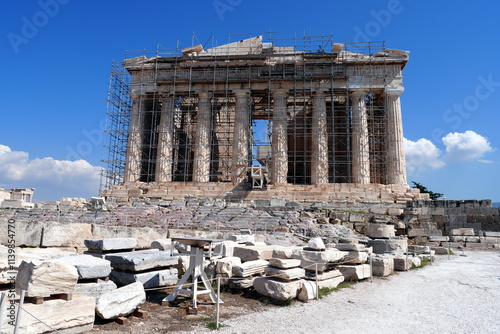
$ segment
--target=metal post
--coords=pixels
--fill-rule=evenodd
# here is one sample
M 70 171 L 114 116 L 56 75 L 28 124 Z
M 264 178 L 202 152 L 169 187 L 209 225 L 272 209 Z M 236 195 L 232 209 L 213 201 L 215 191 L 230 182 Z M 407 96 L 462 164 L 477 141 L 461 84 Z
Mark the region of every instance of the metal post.
M 219 324 L 220 306 L 220 277 L 217 277 L 217 293 L 216 310 L 216 328 L 219 329 Z
M 451 253 L 450 255 L 451 251 L 451 250 L 449 238 L 448 236 L 448 243 L 447 241 L 448 247 L 448 259 L 450 259 Z
M 19 329 L 21 321 L 22 308 L 24 303 L 25 293 L 27 291 L 23 290 L 21 292 L 19 303 L 17 316 L 15 324 L 14 333 L 14 334 L 18 334 Z
M 373 274 L 372 261 L 372 257 L 371 254 L 369 258 L 370 260 L 370 281 L 372 284 L 373 280 Z
M 5 298 L 5 293 L 3 292 L 1 293 L 0 304 L 0 329 L 1 327 L 3 318 L 3 314 Z
M 316 300 L 320 299 L 319 298 L 319 291 L 318 274 L 318 264 L 316 261 L 315 265 L 316 285 Z

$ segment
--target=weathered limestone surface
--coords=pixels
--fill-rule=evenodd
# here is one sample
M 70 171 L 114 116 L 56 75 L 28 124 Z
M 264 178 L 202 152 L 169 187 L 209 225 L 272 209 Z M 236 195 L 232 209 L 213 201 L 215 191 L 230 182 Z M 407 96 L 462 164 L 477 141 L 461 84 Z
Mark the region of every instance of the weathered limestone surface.
M 194 158 L 193 165 L 193 182 L 209 182 L 210 154 L 210 142 L 211 144 L 210 136 L 212 131 L 211 122 L 211 112 L 210 99 L 211 97 L 207 91 L 199 93 L 199 97 L 197 117 Z
M 31 316 L 24 314 L 21 319 L 20 329 L 20 333 L 33 334 L 54 333 L 45 323 L 62 333 L 67 334 L 87 333 L 92 330 L 95 319 L 95 308 L 96 302 L 94 297 L 84 296 L 74 296 L 72 300 L 66 301 L 57 299 L 44 301 L 44 304 L 32 304 L 24 303 L 25 310 L 37 317 L 40 321 Z M 11 333 L 13 327 L 9 325 L 9 331 L 4 331 L 6 324 L 1 327 L 1 333 Z
M 223 277 L 232 277 L 233 273 L 233 266 L 237 265 L 241 265 L 241 259 L 238 257 L 228 257 L 217 260 L 217 261 L 215 269 L 217 274 Z
M 339 276 L 324 280 L 320 280 L 318 283 L 318 285 L 320 289 L 325 288 L 331 288 L 329 289 L 335 288 L 341 283 L 344 281 L 344 277 L 342 276 L 343 275 Z
M 307 247 L 313 250 L 323 250 L 326 248 L 324 243 L 323 241 L 320 237 L 316 237 L 309 240 Z
M 449 253 L 449 249 L 446 247 L 430 247 L 432 248 L 430 249 L 434 251 L 436 255 L 448 255 Z
M 112 291 L 117 289 L 117 285 L 112 281 L 108 281 L 98 280 L 98 282 L 84 283 L 78 283 L 74 291 L 75 294 L 80 294 L 93 297 L 98 298 L 103 294 L 107 292 Z
M 121 238 L 135 238 L 137 241 L 136 249 L 146 249 L 150 248 L 151 242 L 152 240 L 163 239 L 168 235 L 166 230 L 157 229 L 153 229 L 148 227 L 139 228 L 135 228 L 120 226 L 104 226 L 96 224 L 93 224 L 92 227 L 93 232 L 92 236 L 84 239 L 98 239 Z
M 367 227 L 366 231 L 366 235 L 371 238 L 380 238 L 387 239 L 391 238 L 395 236 L 395 232 L 394 225 L 380 224 L 368 224 Z
M 313 94 L 312 119 L 312 131 L 315 135 L 311 137 L 312 145 L 311 178 L 312 184 L 315 185 L 320 185 L 328 183 L 328 144 L 326 106 L 324 91 L 318 90 Z
M 112 319 L 129 314 L 135 310 L 138 306 L 146 301 L 146 295 L 142 282 L 136 282 L 120 288 L 103 294 L 98 300 L 96 304 L 95 311 L 100 318 L 107 319 Z
M 372 267 L 373 275 L 376 276 L 388 276 L 394 272 L 394 261 L 392 257 L 391 258 L 387 257 L 373 257 L 372 260 Z
M 402 253 L 407 252 L 408 243 L 407 239 L 392 238 L 394 239 L 382 239 L 370 240 L 368 243 L 369 246 L 373 247 L 373 252 L 377 254 L 383 254 L 387 252 Z
M 262 295 L 270 297 L 274 299 L 283 301 L 292 298 L 296 298 L 303 284 L 303 280 L 299 280 L 288 282 L 284 282 L 275 280 L 271 278 L 259 277 L 254 280 L 253 286 L 258 293 Z
M 264 273 L 266 267 L 268 266 L 269 262 L 265 260 L 253 260 L 255 261 L 251 261 L 245 262 L 240 265 L 234 265 L 232 269 L 233 275 L 239 277 L 247 277 L 252 275 Z
M 335 245 L 335 248 L 342 251 L 355 251 L 359 252 L 364 251 L 366 250 L 366 246 L 362 244 L 342 243 L 340 243 Z
M 344 261 L 345 263 L 354 264 L 362 264 L 367 262 L 368 258 L 368 254 L 367 252 L 349 251 L 347 256 Z
M 41 245 L 42 237 L 42 232 L 44 227 L 46 223 L 35 221 L 28 221 L 26 222 L 16 221 L 15 226 L 15 230 L 16 232 L 15 237 L 16 243 L 14 244 L 18 247 L 22 246 L 31 247 L 38 247 Z M 7 224 L 5 224 L 5 228 L 2 223 L 0 226 L 0 244 L 8 244 L 8 237 Z
M 407 185 L 406 172 L 406 165 L 404 148 L 403 127 L 401 108 L 400 100 L 400 96 L 404 90 L 401 86 L 396 88 L 386 88 L 387 122 L 386 128 L 387 134 L 387 146 L 388 150 L 387 157 L 387 166 L 388 184 Z
M 151 242 L 150 248 L 153 249 L 157 249 L 161 251 L 170 251 L 171 247 L 172 247 L 172 243 L 171 239 L 158 239 Z
M 253 286 L 253 285 L 255 278 L 256 277 L 247 277 L 249 278 L 244 278 L 234 279 L 230 280 L 230 284 L 229 285 L 231 289 L 247 289 Z
M 166 95 L 162 95 L 162 104 L 160 122 L 159 126 L 158 153 L 156 168 L 156 176 L 155 180 L 158 182 L 168 182 L 172 181 L 172 164 L 173 162 L 171 158 L 173 153 L 173 144 L 172 146 L 174 127 L 174 112 L 175 108 L 173 96 Z
M 326 280 L 337 277 L 342 276 L 342 272 L 337 269 L 333 269 L 335 270 L 330 270 L 325 272 L 319 273 L 318 272 L 317 278 L 319 281 Z M 306 274 L 305 279 L 312 280 L 316 280 L 316 276 L 315 272 L 308 271 L 310 272 L 306 272 Z
M 16 291 L 19 295 L 21 290 L 25 290 L 28 297 L 47 297 L 52 294 L 67 293 L 73 292 L 76 287 L 78 276 L 77 268 L 65 262 L 58 260 L 52 260 L 43 262 L 29 262 L 23 261 L 19 267 L 16 283 Z
M 279 246 L 248 246 L 244 247 L 240 246 L 234 248 L 233 256 L 241 258 L 242 262 L 258 260 L 267 260 L 271 258 L 273 254 L 274 249 L 279 248 Z
M 449 235 L 452 236 L 474 236 L 475 234 L 474 229 L 472 228 L 459 228 L 457 229 L 452 229 L 449 231 Z
M 405 257 L 407 256 L 397 256 L 393 258 L 394 264 L 394 270 L 397 271 L 405 271 L 410 270 L 413 264 L 413 259 L 412 261 L 413 256 Z
M 352 144 L 352 174 L 353 182 L 356 183 L 366 184 L 370 183 L 370 172 L 369 143 L 367 118 L 366 107 L 366 100 L 367 91 L 363 90 L 357 90 L 352 93 L 352 125 L 353 129 Z
M 430 254 L 431 250 L 431 247 L 427 246 L 415 245 L 411 245 L 407 247 L 410 252 L 414 252 L 418 254 Z
M 78 273 L 80 279 L 87 279 L 100 278 L 109 276 L 111 270 L 111 266 L 110 261 L 98 258 L 88 255 L 76 255 L 60 258 L 59 260 L 63 261 L 72 265 L 77 269 Z
M 235 242 L 230 240 L 225 240 L 221 243 L 216 245 L 215 248 L 215 253 L 219 253 L 224 257 L 233 257 L 234 255 L 234 248 L 239 244 Z
M 110 279 L 115 282 L 119 286 L 124 286 L 132 283 L 139 282 L 143 284 L 145 289 L 152 288 L 167 286 L 171 286 L 176 284 L 178 280 L 178 271 L 175 267 L 170 269 L 164 269 L 152 271 L 141 273 L 136 273 L 126 272 L 114 270 L 111 272 Z
M 346 280 L 361 280 L 367 278 L 371 276 L 370 264 L 362 264 L 360 265 L 341 265 L 337 267 L 340 272 L 341 272 L 345 279 Z
M 288 90 L 273 90 L 273 114 L 272 141 L 271 146 L 273 159 L 271 161 L 271 183 L 274 185 L 279 185 L 286 184 L 287 180 L 288 166 L 288 151 L 287 128 L 287 100 Z
M 296 250 L 302 250 L 302 247 L 293 246 L 291 247 L 284 247 L 276 249 L 273 251 L 272 258 L 287 259 L 291 259 L 292 257 L 292 253 Z
M 16 248 L 16 259 L 13 272 L 10 270 L 10 266 L 8 260 L 8 247 L 0 245 L 0 284 L 7 284 L 11 283 L 11 279 L 14 275 L 14 280 L 17 273 L 17 270 L 22 261 L 37 261 L 41 262 L 75 254 L 75 249 L 70 250 L 58 248 Z
M 316 283 L 312 281 L 304 280 L 303 283 L 302 287 L 299 292 L 297 298 L 299 300 L 305 302 L 307 302 L 315 298 L 317 292 Z
M 105 239 L 87 239 L 83 241 L 86 247 L 97 250 L 101 250 L 105 251 L 110 250 L 120 250 L 131 249 L 135 248 L 137 244 L 137 240 L 134 238 L 109 238 Z
M 305 269 L 301 268 L 295 268 L 283 269 L 270 266 L 269 266 L 265 268 L 265 273 L 268 277 L 269 276 L 280 278 L 289 281 L 296 279 L 303 278 L 305 275 Z
M 420 267 L 421 265 L 421 258 L 417 256 L 415 257 L 410 258 L 412 259 L 412 264 L 416 267 Z
M 297 259 L 284 259 L 276 258 L 272 258 L 268 260 L 270 265 L 278 268 L 287 269 L 296 267 L 300 266 L 301 262 L 301 260 Z
M 324 263 L 340 261 L 341 260 L 348 255 L 348 252 L 340 251 L 336 249 L 327 249 L 324 251 L 311 251 L 299 249 L 292 252 L 292 258 L 297 259 L 306 260 L 316 262 L 320 262 Z
M 92 226 L 89 224 L 76 223 L 68 224 L 63 224 L 51 223 L 44 227 L 41 245 L 43 247 L 60 247 L 64 246 L 69 247 L 84 247 L 84 240 L 92 238 Z
M 109 254 L 105 255 L 105 259 L 110 261 L 113 269 L 116 269 L 135 272 L 154 268 L 163 267 L 174 266 L 178 264 L 178 256 L 170 256 L 170 251 L 159 251 L 156 249 L 152 249 L 148 250 L 144 250 L 132 252 L 128 252 Z

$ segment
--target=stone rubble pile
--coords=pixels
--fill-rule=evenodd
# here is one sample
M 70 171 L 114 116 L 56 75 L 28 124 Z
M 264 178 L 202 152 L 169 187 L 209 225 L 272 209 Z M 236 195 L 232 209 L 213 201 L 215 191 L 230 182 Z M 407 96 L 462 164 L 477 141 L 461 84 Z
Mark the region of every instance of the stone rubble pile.
M 83 333 L 92 329 L 95 320 L 96 298 L 78 294 L 73 294 L 76 288 L 79 275 L 76 267 L 62 260 L 50 260 L 48 261 L 24 261 L 20 264 L 16 281 L 16 293 L 21 295 L 21 290 L 26 290 L 24 308 L 40 320 L 40 321 L 31 316 L 24 315 L 21 319 L 21 333 L 45 333 L 53 331 L 46 324 L 62 332 L 71 333 Z M 45 300 L 50 296 L 51 300 Z
M 132 238 L 116 238 L 111 239 L 85 240 L 85 244 L 90 248 L 87 254 L 91 254 L 96 257 L 101 257 L 110 263 L 112 269 L 110 272 L 110 277 L 112 281 L 121 287 L 137 282 L 141 283 L 145 289 L 163 287 L 174 285 L 178 282 L 178 274 L 179 256 L 172 256 L 170 250 L 160 250 L 156 248 L 144 250 L 134 251 L 136 240 Z

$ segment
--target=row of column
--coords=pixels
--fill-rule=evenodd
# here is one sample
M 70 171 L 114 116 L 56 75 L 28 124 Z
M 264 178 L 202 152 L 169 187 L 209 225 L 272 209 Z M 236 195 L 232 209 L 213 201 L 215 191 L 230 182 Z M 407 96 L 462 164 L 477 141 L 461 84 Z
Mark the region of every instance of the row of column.
M 401 110 L 399 96 L 403 92 L 402 88 L 388 88 L 385 92 L 387 117 L 386 121 L 387 171 L 389 184 L 406 185 L 406 171 L 403 141 Z M 366 184 L 370 183 L 369 137 L 366 104 L 367 90 L 358 90 L 351 93 L 352 107 L 352 167 L 351 171 L 353 183 Z M 287 102 L 289 91 L 286 89 L 273 90 L 272 142 L 271 147 L 271 184 L 287 184 L 288 164 Z M 317 185 L 328 183 L 328 136 L 325 91 L 317 90 L 312 95 L 312 147 L 311 178 L 312 184 Z M 249 90 L 233 91 L 236 100 L 233 145 L 232 170 L 232 182 L 236 184 L 244 180 L 248 163 L 250 134 L 248 130 L 250 125 Z M 199 92 L 193 171 L 193 182 L 208 182 L 210 173 L 211 113 L 210 93 L 206 92 Z M 162 106 L 160 119 L 155 181 L 160 182 L 170 182 L 172 178 L 172 166 L 174 122 L 174 96 L 164 95 L 162 99 Z M 124 181 L 133 182 L 139 180 L 141 155 L 141 137 L 140 120 L 141 98 L 134 95 L 130 122 Z

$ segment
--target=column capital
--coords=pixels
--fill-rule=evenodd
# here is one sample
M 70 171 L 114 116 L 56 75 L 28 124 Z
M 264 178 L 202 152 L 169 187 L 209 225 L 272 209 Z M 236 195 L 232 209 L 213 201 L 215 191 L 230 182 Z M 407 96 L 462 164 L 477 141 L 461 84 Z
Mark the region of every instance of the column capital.
M 324 95 L 328 93 L 329 91 L 329 89 L 323 88 L 314 88 L 316 89 L 312 89 L 312 92 L 313 96 L 316 95 Z
M 404 91 L 404 87 L 386 87 L 384 91 L 387 96 L 392 96 L 399 97 Z
M 129 95 L 130 95 L 130 97 L 134 100 L 138 99 L 146 95 L 143 92 L 137 91 L 132 90 Z
M 283 98 L 288 96 L 289 94 L 289 89 L 274 89 L 273 88 L 272 93 L 273 98 Z
M 203 98 L 210 98 L 211 96 L 210 92 L 206 91 L 201 91 L 197 92 L 198 97 Z
M 368 90 L 362 89 L 358 90 L 352 90 L 350 93 L 351 96 L 358 97 L 366 96 L 368 94 Z
M 246 97 L 250 95 L 250 90 L 248 89 L 239 89 L 235 90 L 232 90 L 232 93 L 237 97 Z
M 159 94 L 160 98 L 163 99 L 170 98 L 174 97 L 174 93 L 170 91 L 160 91 Z

